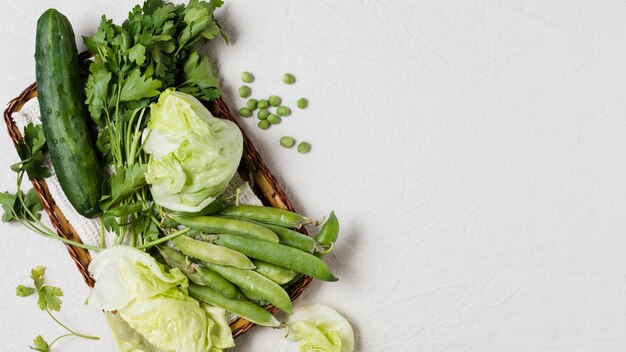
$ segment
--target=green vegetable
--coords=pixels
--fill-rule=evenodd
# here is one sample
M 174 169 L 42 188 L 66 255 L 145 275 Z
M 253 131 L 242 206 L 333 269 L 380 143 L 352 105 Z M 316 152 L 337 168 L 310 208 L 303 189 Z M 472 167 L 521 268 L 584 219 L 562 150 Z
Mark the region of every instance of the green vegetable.
M 210 243 L 195 240 L 186 236 L 180 236 L 172 241 L 177 248 L 184 253 L 200 260 L 226 266 L 231 266 L 243 269 L 253 269 L 255 266 L 246 256 L 238 252 L 222 246 L 218 246 Z
M 240 291 L 230 282 L 218 274 L 202 267 L 198 264 L 191 261 L 183 254 L 172 248 L 165 246 L 159 247 L 159 252 L 169 266 L 180 270 L 193 282 L 198 285 L 206 285 L 210 286 L 225 296 L 234 299 L 244 299 L 244 297 Z
M 262 99 L 258 101 L 258 105 L 257 105 L 259 109 L 267 109 L 270 105 L 267 99 Z
M 277 307 L 288 313 L 292 313 L 292 304 L 289 296 L 284 289 L 274 282 L 253 270 L 247 270 L 231 267 L 221 266 L 208 263 L 204 263 L 207 268 L 218 273 L 239 287 L 243 290 L 247 290 L 253 292 L 264 300 L 273 304 Z
M 250 87 L 246 85 L 242 85 L 239 89 L 238 91 L 240 97 L 245 98 L 249 97 L 251 95 L 252 91 Z
M 43 152 L 45 147 L 46 139 L 43 130 L 42 125 L 35 125 L 30 123 L 24 127 L 24 134 L 23 138 L 19 140 L 16 148 L 21 161 L 15 164 L 11 165 L 11 169 L 17 173 L 26 172 L 30 180 L 47 178 L 51 175 L 50 171 L 46 166 L 44 162 L 44 156 Z
M 38 99 L 40 106 L 43 131 L 48 142 L 48 148 L 51 160 L 63 191 L 72 205 L 78 213 L 86 217 L 92 218 L 100 214 L 99 204 L 102 182 L 102 174 L 86 121 L 86 116 L 83 103 L 84 99 L 83 83 L 81 78 L 73 29 L 68 19 L 54 9 L 49 9 L 41 15 L 37 23 L 37 32 L 35 56 L 38 91 Z M 38 150 L 30 152 L 37 153 L 43 146 L 43 140 L 39 139 Z M 28 176 L 42 176 L 32 174 Z
M 270 125 L 270 123 L 266 120 L 262 120 L 257 123 L 259 124 L 257 124 L 260 129 L 265 130 L 269 129 Z
M 263 120 L 267 119 L 270 114 L 268 110 L 264 109 L 260 109 L 257 113 L 257 116 L 259 120 Z
M 290 73 L 285 73 L 283 76 L 283 82 L 286 84 L 290 84 L 288 85 L 294 84 L 296 80 L 294 75 Z
M 273 107 L 277 107 L 279 106 L 281 102 L 281 98 L 279 96 L 273 95 L 268 98 L 268 100 L 269 104 Z
M 215 118 L 199 101 L 188 94 L 171 90 L 167 90 L 161 94 L 158 104 L 151 104 L 151 119 L 144 133 L 144 151 L 151 155 L 145 177 L 156 203 L 169 209 L 186 212 L 195 212 L 199 211 L 215 200 L 220 193 L 225 190 L 229 182 L 237 170 L 243 151 L 243 138 L 241 132 L 234 123 L 225 119 Z
M 266 227 L 246 221 L 213 216 L 190 216 L 170 214 L 170 217 L 177 222 L 185 226 L 208 233 L 222 233 L 238 235 L 278 243 L 279 239 L 275 233 Z
M 354 349 L 354 334 L 351 326 L 348 321 L 332 308 L 321 304 L 316 304 L 297 308 L 289 318 L 286 329 L 287 331 L 287 339 L 293 341 L 299 341 L 299 351 L 304 352 L 333 351 L 340 352 L 352 352 Z
M 323 251 L 320 245 L 315 239 L 296 231 L 280 226 L 269 224 L 264 224 L 264 226 L 273 231 L 277 235 L 279 239 L 279 243 L 310 253 L 319 252 Z
M 35 287 L 20 285 L 16 287 L 16 295 L 20 297 L 28 297 L 36 294 L 38 298 L 37 302 L 40 310 L 44 311 L 59 325 L 69 333 L 56 338 L 52 343 L 48 344 L 41 335 L 37 336 L 34 340 L 34 346 L 31 346 L 31 349 L 39 351 L 46 352 L 58 341 L 63 338 L 70 336 L 75 336 L 93 340 L 98 340 L 99 338 L 78 333 L 61 323 L 52 313 L 52 311 L 60 311 L 62 303 L 60 297 L 64 296 L 61 289 L 54 286 L 46 285 L 44 277 L 45 271 L 45 267 L 41 266 L 37 266 L 31 270 L 31 278 Z
M 209 287 L 192 284 L 189 287 L 189 294 L 196 299 L 216 306 L 227 310 L 259 325 L 266 326 L 276 327 L 280 326 L 280 322 L 266 310 L 246 300 L 235 300 L 225 297 Z
M 274 114 L 270 114 L 267 118 L 267 120 L 270 124 L 275 125 L 280 123 L 281 122 L 281 118 L 278 115 Z
M 254 80 L 254 76 L 249 72 L 245 71 L 241 73 L 241 78 L 244 83 L 252 83 Z
M 277 208 L 261 206 L 240 204 L 241 205 L 236 205 L 230 206 L 221 211 L 220 214 L 231 217 L 248 219 L 289 228 L 299 228 L 304 225 L 311 223 L 313 220 L 291 211 Z
M 240 108 L 238 112 L 240 116 L 244 117 L 248 117 L 252 116 L 252 112 L 249 108 L 245 107 L 241 108 Z
M 249 99 L 246 104 L 248 109 L 253 110 L 257 109 L 258 105 L 258 100 L 251 98 L 253 99 Z
M 310 143 L 303 141 L 298 144 L 297 149 L 298 153 L 303 154 L 305 154 L 309 152 L 311 148 L 311 147 Z
M 257 260 L 252 260 L 256 267 L 254 270 L 278 284 L 281 285 L 285 284 L 291 281 L 297 274 L 295 271 L 285 268 L 269 263 Z
M 249 257 L 267 262 L 299 272 L 323 281 L 336 281 L 338 280 L 331 272 L 327 265 L 322 260 L 311 254 L 285 245 L 252 239 L 234 235 L 221 235 L 215 235 L 214 242 L 218 244 L 242 253 Z
M 93 121 L 99 128 L 96 145 L 106 163 L 112 165 L 117 170 L 136 165 L 146 165 L 149 159 L 142 149 L 143 132 L 150 117 L 149 105 L 169 86 L 207 102 L 220 97 L 219 81 L 210 58 L 199 54 L 198 47 L 208 40 L 219 36 L 228 41 L 215 20 L 214 11 L 223 4 L 219 1 L 208 2 L 193 0 L 185 4 L 175 5 L 159 0 L 147 0 L 144 5 L 134 7 L 120 26 L 104 16 L 94 36 L 82 38 L 86 46 L 95 56 L 89 67 L 89 74 L 85 88 L 87 108 Z M 107 208 L 103 217 L 105 226 L 117 234 L 116 243 L 121 244 L 126 240 L 132 245 L 143 246 L 155 240 L 162 231 L 150 218 L 152 210 L 161 211 L 160 207 L 152 201 L 149 187 L 143 182 L 115 204 Z M 111 196 L 104 186 L 103 198 Z M 115 207 L 122 208 L 116 212 Z
M 327 247 L 328 251 L 331 250 L 337 240 L 339 232 L 339 222 L 333 210 L 326 221 L 322 226 L 314 239 L 322 245 Z M 326 254 L 328 252 L 324 252 L 320 253 L 317 253 L 316 256 L 320 257 Z
M 295 143 L 295 139 L 289 136 L 284 136 L 280 138 L 280 145 L 286 148 L 291 148 Z
M 207 351 L 213 347 L 224 348 L 233 346 L 232 336 L 220 332 L 227 323 L 225 313 L 220 316 L 207 311 L 200 304 L 185 293 L 188 282 L 186 277 L 177 269 L 172 269 L 168 272 L 150 255 L 128 246 L 116 246 L 106 249 L 94 258 L 89 267 L 90 272 L 96 281 L 95 286 L 92 291 L 91 299 L 99 304 L 101 308 L 109 311 L 116 310 L 119 316 L 133 330 L 128 333 L 139 334 L 158 351 L 184 352 Z
M 290 110 L 288 107 L 284 106 L 279 106 L 276 110 L 276 114 L 277 114 L 284 117 L 290 115 Z
M 299 98 L 297 102 L 297 107 L 300 109 L 304 109 L 308 107 L 308 100 L 305 98 Z

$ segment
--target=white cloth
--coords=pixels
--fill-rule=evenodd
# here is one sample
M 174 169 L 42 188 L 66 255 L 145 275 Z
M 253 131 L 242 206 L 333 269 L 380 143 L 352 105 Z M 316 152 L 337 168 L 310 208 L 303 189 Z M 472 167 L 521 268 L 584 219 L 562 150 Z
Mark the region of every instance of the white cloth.
M 100 225 L 98 219 L 88 219 L 77 213 L 65 195 L 61 187 L 51 162 L 49 155 L 46 153 L 45 158 L 45 162 L 53 175 L 45 180 L 50 193 L 58 206 L 79 235 L 81 239 L 86 245 L 99 246 L 100 242 Z M 228 187 L 224 192 L 225 195 L 230 195 L 235 193 L 238 188 L 240 191 L 239 198 L 239 202 L 244 204 L 261 205 L 261 201 L 253 192 L 248 182 L 243 180 L 237 173 L 231 181 Z M 13 115 L 13 117 L 20 131 L 23 132 L 23 128 L 30 123 L 41 124 L 41 117 L 37 99 L 30 99 L 19 112 Z M 108 247 L 113 244 L 116 237 L 116 233 L 105 231 L 105 242 Z

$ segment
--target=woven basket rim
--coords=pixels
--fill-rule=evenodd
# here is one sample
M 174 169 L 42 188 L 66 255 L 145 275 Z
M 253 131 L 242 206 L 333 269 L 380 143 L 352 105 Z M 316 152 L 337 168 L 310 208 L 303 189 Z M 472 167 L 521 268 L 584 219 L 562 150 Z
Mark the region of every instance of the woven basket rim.
M 243 135 L 244 143 L 244 154 L 238 171 L 244 179 L 249 181 L 253 190 L 264 204 L 283 209 L 294 211 L 294 207 L 285 192 L 263 160 L 239 122 L 230 111 L 224 99 L 220 98 L 207 106 L 216 117 L 227 119 L 235 123 L 240 129 Z M 46 181 L 35 179 L 32 183 L 53 226 L 59 236 L 82 243 L 79 235 L 55 203 L 47 187 Z M 20 111 L 26 102 L 36 97 L 37 91 L 36 83 L 32 83 L 16 97 L 10 101 L 4 112 L 4 118 L 9 135 L 15 146 L 23 138 L 13 118 L 13 114 Z M 93 287 L 95 282 L 87 270 L 91 257 L 87 250 L 66 244 L 66 248 L 70 256 L 75 263 L 84 280 L 89 287 Z M 300 280 L 289 286 L 286 290 L 292 301 L 299 297 L 304 290 L 312 283 L 313 279 L 304 275 Z M 239 318 L 230 324 L 235 338 L 250 330 L 255 324 L 243 318 Z M 84 52 L 79 55 L 81 61 L 91 57 L 91 53 Z M 272 305 L 264 307 L 273 314 L 279 310 Z M 306 230 L 302 227 L 301 231 L 306 234 Z

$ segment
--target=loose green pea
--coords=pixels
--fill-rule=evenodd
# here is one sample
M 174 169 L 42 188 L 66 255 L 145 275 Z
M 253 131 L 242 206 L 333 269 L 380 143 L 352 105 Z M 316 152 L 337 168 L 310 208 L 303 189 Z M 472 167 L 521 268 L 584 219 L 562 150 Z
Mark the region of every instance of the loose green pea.
M 286 84 L 290 84 L 288 85 L 294 84 L 296 80 L 294 75 L 290 73 L 285 73 L 283 76 L 283 82 Z
M 246 85 L 242 85 L 239 89 L 239 93 L 240 97 L 245 98 L 246 98 L 250 96 L 252 92 L 250 87 Z
M 269 104 L 273 107 L 278 107 L 281 103 L 281 98 L 275 95 L 273 95 L 268 98 L 268 100 Z
M 270 126 L 270 123 L 266 120 L 262 120 L 258 122 L 258 127 L 263 130 L 267 130 Z
M 257 105 L 259 109 L 265 109 L 269 107 L 270 105 L 268 101 L 269 100 L 262 99 L 258 101 L 258 105 Z
M 306 154 L 307 153 L 310 151 L 311 147 L 310 143 L 306 142 L 300 142 L 297 147 L 297 149 L 298 153 L 302 154 Z
M 281 146 L 285 147 L 286 148 L 291 148 L 295 143 L 295 139 L 289 136 L 285 136 L 281 137 L 279 142 Z
M 249 99 L 246 104 L 248 109 L 253 110 L 257 109 L 258 103 L 258 101 L 257 100 L 252 98 L 253 99 Z
M 254 77 L 250 72 L 244 71 L 243 73 L 242 71 L 241 77 L 242 81 L 246 83 L 251 83 L 254 81 Z
M 280 123 L 281 122 L 281 118 L 278 115 L 274 114 L 270 114 L 267 118 L 267 120 L 270 124 L 275 125 Z
M 244 107 L 240 109 L 239 110 L 239 115 L 243 117 L 248 117 L 252 116 L 252 112 L 249 108 L 245 107 Z
M 290 111 L 288 107 L 284 106 L 279 106 L 276 110 L 276 114 L 280 116 L 286 116 L 290 115 Z
M 263 120 L 267 119 L 270 115 L 269 111 L 265 109 L 261 109 L 257 112 L 257 116 L 259 120 Z
M 297 102 L 297 107 L 300 109 L 304 109 L 308 107 L 308 100 L 305 98 L 300 98 Z

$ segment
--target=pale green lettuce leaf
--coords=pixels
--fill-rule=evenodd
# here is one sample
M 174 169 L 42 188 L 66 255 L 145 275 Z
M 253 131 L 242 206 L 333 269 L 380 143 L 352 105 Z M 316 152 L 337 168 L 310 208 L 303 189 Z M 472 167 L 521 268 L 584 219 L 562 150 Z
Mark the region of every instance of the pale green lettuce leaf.
M 320 304 L 315 304 L 294 309 L 294 313 L 290 317 L 287 323 L 288 332 L 287 339 L 299 342 L 299 351 L 304 352 L 352 352 L 354 348 L 354 336 L 352 328 L 348 321 L 332 308 L 328 306 Z
M 188 283 L 184 274 L 177 269 L 173 269 L 167 272 L 164 267 L 148 254 L 128 246 L 114 246 L 100 252 L 90 263 L 89 270 L 97 283 L 92 292 L 92 299 L 104 309 L 109 311 L 122 309 L 133 300 L 152 297 L 173 287 L 181 286 L 186 287 Z
M 202 104 L 199 100 L 188 94 L 171 90 L 163 91 L 157 103 L 151 105 L 151 118 L 144 133 L 144 151 L 150 155 L 146 180 L 150 186 L 151 192 L 156 203 L 171 210 L 187 212 L 197 212 L 213 201 L 227 186 L 237 169 L 243 152 L 243 138 L 240 130 L 233 122 L 216 118 Z
M 104 250 L 97 255 L 88 268 L 96 281 L 91 297 L 103 308 L 117 311 L 117 317 L 106 316 L 109 322 L 122 352 L 218 352 L 235 344 L 223 310 L 203 305 L 187 295 L 187 278 L 177 269 L 171 269 L 169 272 L 150 255 L 134 248 L 126 246 L 116 246 Z
M 130 327 L 118 314 L 114 314 L 110 312 L 105 312 L 105 317 L 117 343 L 120 352 L 163 352 L 162 350 L 158 349 L 152 345 L 141 335 Z

